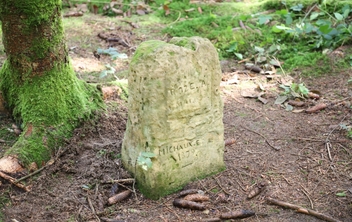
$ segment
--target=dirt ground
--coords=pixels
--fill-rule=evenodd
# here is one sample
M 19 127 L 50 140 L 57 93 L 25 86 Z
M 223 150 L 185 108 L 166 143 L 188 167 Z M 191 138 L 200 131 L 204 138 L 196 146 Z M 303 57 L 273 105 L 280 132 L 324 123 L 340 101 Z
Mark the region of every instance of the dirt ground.
M 324 110 L 314 113 L 286 111 L 282 106 L 273 104 L 279 92 L 278 86 L 283 80 L 275 77 L 270 81 L 261 75 L 239 72 L 244 68 L 231 60 L 221 62 L 224 75 L 222 86 L 222 98 L 224 102 L 224 115 L 225 139 L 233 139 L 233 143 L 225 147 L 225 156 L 226 170 L 214 176 L 189 183 L 184 189 L 197 189 L 202 191 L 211 199 L 205 203 L 206 210 L 200 211 L 175 207 L 172 203 L 178 193 L 156 200 L 147 199 L 130 183 L 111 181 L 132 178 L 124 169 L 119 158 L 127 117 L 126 102 L 117 96 L 106 101 L 108 109 L 94 120 L 85 123 L 74 132 L 74 136 L 66 144 L 59 149 L 60 157 L 55 163 L 44 169 L 41 173 L 31 177 L 24 182 L 33 186 L 31 192 L 25 192 L 11 185 L 7 181 L 0 178 L 1 201 L 6 201 L 4 211 L 4 221 L 38 222 L 57 221 L 105 221 L 109 222 L 128 221 L 158 221 L 162 222 L 181 221 L 205 221 L 210 218 L 216 218 L 222 213 L 240 210 L 249 210 L 255 212 L 254 216 L 241 220 L 246 221 L 293 221 L 323 221 L 313 216 L 304 214 L 269 203 L 268 197 L 311 209 L 341 221 L 352 221 L 352 141 L 346 137 L 346 132 L 340 125 L 351 125 L 351 102 L 347 81 L 351 76 L 351 72 L 331 73 L 319 78 L 302 78 L 298 70 L 290 75 L 297 81 L 302 80 L 309 89 L 318 90 L 322 97 L 318 100 L 308 99 L 303 107 L 294 110 L 304 109 L 323 102 L 329 105 Z M 128 46 L 114 43 L 119 50 L 130 56 L 141 41 L 148 39 L 148 35 L 136 37 L 132 27 L 127 26 L 104 29 L 106 24 L 98 17 L 92 16 L 83 24 L 93 30 L 87 37 L 92 46 L 82 47 L 82 42 L 74 40 L 74 30 L 67 30 L 68 46 L 71 50 L 70 54 L 78 77 L 93 82 L 100 81 L 97 74 L 104 68 L 106 63 L 113 63 L 118 71 L 127 70 L 128 62 L 121 60 L 111 61 L 109 56 L 101 56 L 100 60 L 94 57 L 93 52 L 96 46 L 107 48 L 110 44 L 96 35 L 105 31 L 129 42 Z M 255 98 L 243 98 L 244 90 L 256 88 L 260 84 L 264 88 L 266 105 Z M 107 204 L 108 198 L 125 190 L 133 190 L 132 194 L 127 198 L 111 206 Z M 246 199 L 249 192 L 261 183 L 265 183 L 265 189 L 253 199 Z M 0 143 L 1 153 L 15 141 L 12 133 L 2 137 L 5 143 Z M 1 129 L 11 129 L 12 120 L 3 116 L 0 119 Z M 237 75 L 238 84 L 229 84 L 228 80 Z M 154 31 L 153 38 L 157 35 Z

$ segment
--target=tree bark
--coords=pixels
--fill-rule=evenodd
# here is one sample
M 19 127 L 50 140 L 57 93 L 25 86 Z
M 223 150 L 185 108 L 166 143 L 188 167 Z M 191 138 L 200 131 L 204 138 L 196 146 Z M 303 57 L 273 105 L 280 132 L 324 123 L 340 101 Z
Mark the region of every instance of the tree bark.
M 7 108 L 21 127 L 23 131 L 15 145 L 5 154 L 14 154 L 26 165 L 35 162 L 40 165 L 49 160 L 55 147 L 59 146 L 65 138 L 69 137 L 79 121 L 88 117 L 103 105 L 100 93 L 96 88 L 77 79 L 71 65 L 68 55 L 68 51 L 65 42 L 61 16 L 61 0 L 28 0 L 24 1 L 12 0 L 0 0 L 0 19 L 2 23 L 3 42 L 7 57 L 0 72 L 0 89 Z

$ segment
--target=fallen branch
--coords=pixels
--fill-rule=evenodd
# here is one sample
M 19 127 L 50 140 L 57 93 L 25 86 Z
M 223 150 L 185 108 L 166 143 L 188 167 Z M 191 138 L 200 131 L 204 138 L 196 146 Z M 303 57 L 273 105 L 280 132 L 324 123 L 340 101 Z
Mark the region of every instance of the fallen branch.
M 329 216 L 318 212 L 316 211 L 307 209 L 300 206 L 289 203 L 271 198 L 269 197 L 266 198 L 269 203 L 295 210 L 299 213 L 302 213 L 316 217 L 316 218 L 324 220 L 330 222 L 342 222 Z
M 26 191 L 27 192 L 31 191 L 31 186 L 26 186 L 20 183 L 16 182 L 16 179 L 6 174 L 1 171 L 0 172 L 0 177 L 1 177 L 7 180 L 14 185 Z

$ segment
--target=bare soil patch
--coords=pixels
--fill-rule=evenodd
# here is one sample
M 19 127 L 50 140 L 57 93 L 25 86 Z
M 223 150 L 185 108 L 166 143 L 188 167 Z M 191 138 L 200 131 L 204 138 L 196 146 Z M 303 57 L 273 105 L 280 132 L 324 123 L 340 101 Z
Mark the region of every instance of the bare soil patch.
M 234 143 L 225 147 L 225 156 L 226 170 L 214 176 L 189 183 L 185 188 L 202 190 L 210 199 L 205 205 L 206 211 L 177 208 L 172 203 L 178 194 L 173 194 L 155 201 L 144 198 L 135 186 L 129 183 L 115 183 L 111 181 L 132 178 L 123 168 L 119 155 L 126 123 L 127 115 L 126 102 L 118 98 L 107 100 L 108 110 L 95 119 L 85 123 L 75 131 L 74 135 L 59 151 L 65 151 L 57 161 L 37 175 L 27 179 L 25 183 L 34 185 L 31 192 L 23 192 L 0 178 L 1 201 L 8 201 L 4 209 L 4 221 L 44 221 L 204 221 L 226 212 L 244 209 L 254 211 L 256 215 L 242 221 L 323 221 L 310 216 L 267 203 L 266 197 L 271 197 L 323 213 L 341 221 L 352 221 L 352 141 L 346 137 L 346 131 L 340 128 L 340 123 L 351 124 L 351 110 L 348 104 L 330 105 L 322 111 L 310 114 L 289 112 L 274 103 L 278 93 L 276 80 L 270 83 L 276 85 L 272 89 L 268 87 L 265 95 L 268 102 L 264 104 L 256 99 L 244 98 L 241 94 L 244 84 L 262 80 L 262 75 L 251 76 L 238 74 L 239 84 L 223 86 L 225 139 L 234 139 Z M 347 82 L 350 74 L 346 72 L 312 79 L 303 79 L 308 88 L 319 90 L 322 96 L 319 102 L 331 103 L 349 97 Z M 112 62 L 108 56 L 102 56 L 99 61 L 93 54 L 94 48 L 78 48 L 71 55 L 78 76 L 86 80 L 93 71 L 89 70 Z M 107 48 L 109 43 L 97 37 L 105 23 L 87 22 L 84 24 L 96 30 L 88 38 L 96 45 Z M 128 189 L 133 191 L 129 198 L 110 206 L 107 203 L 109 197 Z M 261 183 L 266 183 L 266 189 L 254 198 L 247 200 L 247 196 L 253 187 Z M 232 61 L 223 62 L 224 77 L 232 75 L 231 67 L 241 68 Z M 127 53 L 141 41 L 146 39 L 128 39 L 131 48 L 122 46 L 121 51 Z M 13 122 L 8 118 L 0 117 L 1 128 L 10 128 Z M 126 63 L 117 60 L 113 63 L 122 70 L 128 67 Z M 4 138 L 5 143 L 0 143 L 1 147 L 9 147 L 14 140 Z M 309 100 L 304 108 L 312 106 L 319 101 Z M 117 36 L 119 32 L 126 33 L 125 29 L 114 29 Z M 96 76 L 92 76 L 93 81 L 100 79 Z M 69 47 L 73 47 L 69 37 Z M 330 157 L 326 146 L 329 145 Z M 296 79 L 302 78 L 297 74 Z

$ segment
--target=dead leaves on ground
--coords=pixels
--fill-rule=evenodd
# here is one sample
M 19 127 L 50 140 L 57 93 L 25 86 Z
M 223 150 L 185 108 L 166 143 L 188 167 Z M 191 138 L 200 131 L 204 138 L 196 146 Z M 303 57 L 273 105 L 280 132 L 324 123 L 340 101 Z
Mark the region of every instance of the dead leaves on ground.
M 277 74 L 276 67 L 272 65 L 266 66 L 259 66 L 248 63 L 244 65 L 245 70 L 236 70 L 236 68 L 231 68 L 231 72 L 227 71 L 224 71 L 221 84 L 219 85 L 223 88 L 223 92 L 229 95 L 239 103 L 244 103 L 238 101 L 234 96 L 232 92 L 237 89 L 239 90 L 240 94 L 243 98 L 252 98 L 264 104 L 268 104 L 270 102 L 269 98 L 276 98 L 273 104 L 286 110 L 295 113 L 306 113 L 310 114 L 315 113 L 330 107 L 335 107 L 338 105 L 343 105 L 348 108 L 351 103 L 352 98 L 345 98 L 339 101 L 328 101 L 320 91 L 306 88 L 305 83 L 295 83 L 293 78 L 288 75 Z M 340 103 L 343 101 L 348 101 L 345 103 Z

